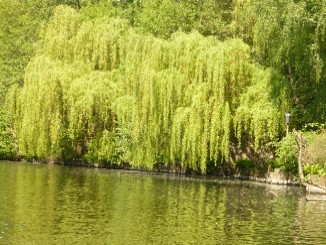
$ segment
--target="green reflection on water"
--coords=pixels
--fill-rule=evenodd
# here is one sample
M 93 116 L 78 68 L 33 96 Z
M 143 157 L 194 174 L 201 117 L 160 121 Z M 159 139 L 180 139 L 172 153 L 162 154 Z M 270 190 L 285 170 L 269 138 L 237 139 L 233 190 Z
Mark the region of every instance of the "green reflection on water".
M 14 163 L 0 163 L 0 244 L 198 244 L 319 244 L 326 239 L 324 225 L 326 221 L 323 203 L 306 203 L 300 189 L 233 181 L 210 183 L 195 181 L 189 181 L 185 178 L 173 178 L 163 175 L 158 175 L 94 169 L 73 168 L 48 165 L 41 165 Z

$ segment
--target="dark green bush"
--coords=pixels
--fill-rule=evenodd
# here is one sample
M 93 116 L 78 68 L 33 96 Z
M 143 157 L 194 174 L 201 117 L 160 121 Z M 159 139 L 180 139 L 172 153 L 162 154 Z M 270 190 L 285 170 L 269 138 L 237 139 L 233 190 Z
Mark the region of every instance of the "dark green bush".
M 235 166 L 239 168 L 250 169 L 254 169 L 255 167 L 255 165 L 253 161 L 248 159 L 239 159 L 235 161 Z

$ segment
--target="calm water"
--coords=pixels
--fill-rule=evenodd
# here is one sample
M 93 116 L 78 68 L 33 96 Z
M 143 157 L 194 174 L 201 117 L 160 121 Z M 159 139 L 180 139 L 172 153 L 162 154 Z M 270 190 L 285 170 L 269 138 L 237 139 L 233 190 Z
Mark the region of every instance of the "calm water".
M 235 181 L 209 183 L 189 180 L 182 178 L 172 178 L 162 175 L 131 173 L 104 170 L 28 164 L 0 162 L 0 244 L 326 244 L 326 202 L 306 202 L 302 191 L 298 188 L 290 188 Z

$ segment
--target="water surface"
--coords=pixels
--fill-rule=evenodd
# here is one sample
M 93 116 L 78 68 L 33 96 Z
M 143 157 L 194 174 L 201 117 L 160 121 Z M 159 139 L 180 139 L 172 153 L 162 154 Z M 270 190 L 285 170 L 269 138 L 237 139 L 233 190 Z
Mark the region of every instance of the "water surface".
M 252 182 L 230 181 L 202 182 L 172 176 L 93 169 L 34 164 L 0 162 L 0 244 L 326 244 L 326 202 L 306 202 L 301 188 L 258 184 Z

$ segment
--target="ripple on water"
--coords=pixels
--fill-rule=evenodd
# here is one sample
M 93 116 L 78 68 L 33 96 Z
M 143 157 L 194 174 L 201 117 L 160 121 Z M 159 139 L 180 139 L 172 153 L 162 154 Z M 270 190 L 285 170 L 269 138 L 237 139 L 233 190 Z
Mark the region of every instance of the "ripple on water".
M 0 244 L 175 244 L 324 244 L 326 231 L 325 205 L 321 202 L 306 202 L 302 193 L 298 188 L 289 188 L 236 181 L 199 182 L 198 180 L 190 181 L 188 179 L 156 175 L 146 175 L 140 174 L 53 166 L 4 163 L 0 163 L 0 185 L 8 188 L 0 188 Z

